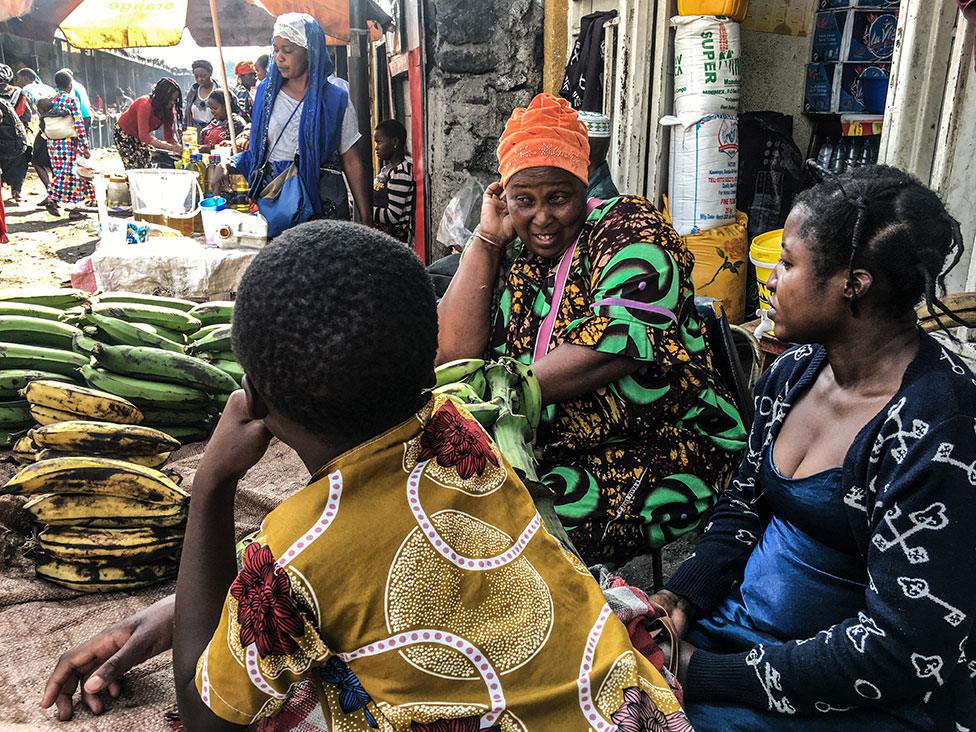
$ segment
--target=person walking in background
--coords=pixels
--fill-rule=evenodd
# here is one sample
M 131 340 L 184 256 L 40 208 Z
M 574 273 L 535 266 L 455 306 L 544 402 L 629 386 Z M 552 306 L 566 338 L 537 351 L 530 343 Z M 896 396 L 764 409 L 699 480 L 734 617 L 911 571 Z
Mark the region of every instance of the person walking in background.
M 92 105 L 87 90 L 83 84 L 75 78 L 72 70 L 66 67 L 60 70 L 68 74 L 71 78 L 71 92 L 76 98 L 89 141 L 91 139 L 92 117 Z
M 268 73 L 269 61 L 269 54 L 262 54 L 256 59 L 255 64 L 256 77 L 258 82 L 264 81 Z
M 195 82 L 187 94 L 184 117 L 184 127 L 195 127 L 199 130 L 206 126 L 213 118 L 207 102 L 211 94 L 218 90 L 219 86 L 212 77 L 213 67 L 211 63 L 205 60 L 198 60 L 193 62 L 192 67 Z
M 74 204 L 94 205 L 94 191 L 92 181 L 76 174 L 75 165 L 78 159 L 90 157 L 89 141 L 78 103 L 72 91 L 72 77 L 65 69 L 55 73 L 55 84 L 59 93 L 51 100 L 53 116 L 71 116 L 74 123 L 74 136 L 61 139 L 49 139 L 48 150 L 52 166 L 52 179 L 48 197 L 50 202 L 48 209 L 54 216 L 59 214 L 58 203 L 70 205 L 69 219 L 81 219 L 84 215 Z
M 257 79 L 255 64 L 250 61 L 241 61 L 235 67 L 238 83 L 234 90 L 241 115 L 246 122 L 250 122 L 255 94 Z
M 586 126 L 588 141 L 590 145 L 588 185 L 587 196 L 605 200 L 619 196 L 619 192 L 611 177 L 610 169 L 606 161 L 611 135 L 610 118 L 602 113 L 578 111 L 580 121 Z
M 151 167 L 153 149 L 179 153 L 183 150 L 177 139 L 177 128 L 181 105 L 181 90 L 173 79 L 166 76 L 157 82 L 151 93 L 135 99 L 117 121 L 114 131 L 115 144 L 126 169 L 137 169 Z M 164 139 L 157 138 L 153 134 L 159 127 L 163 127 Z
M 6 203 L 16 205 L 22 201 L 21 192 L 31 158 L 32 125 L 35 125 L 36 109 L 27 94 L 19 87 L 13 84 L 13 71 L 9 65 L 0 64 L 0 95 L 9 102 L 15 114 L 22 124 L 26 142 L 25 149 L 14 158 L 6 157 L 0 161 L 3 171 L 3 183 L 11 186 L 11 196 Z
M 38 112 L 38 121 L 36 127 L 32 126 L 33 135 L 31 156 L 30 160 L 36 174 L 47 192 L 50 187 L 51 163 L 47 146 L 47 140 L 43 134 L 43 124 L 40 120 L 41 108 L 40 101 L 52 99 L 58 92 L 52 87 L 42 82 L 39 76 L 32 68 L 24 67 L 18 70 L 16 77 L 16 83 L 27 96 Z M 49 198 L 45 194 L 45 198 L 37 205 L 42 208 L 49 206 Z
M 118 88 L 116 91 L 115 105 L 118 112 L 120 114 L 126 111 L 134 100 L 128 95 L 124 89 Z
M 406 154 L 406 129 L 399 121 L 391 119 L 381 122 L 375 129 L 373 137 L 376 154 L 383 166 L 374 181 L 374 196 L 373 217 L 377 227 L 399 240 L 409 244 L 413 238 L 415 187 L 412 162 Z

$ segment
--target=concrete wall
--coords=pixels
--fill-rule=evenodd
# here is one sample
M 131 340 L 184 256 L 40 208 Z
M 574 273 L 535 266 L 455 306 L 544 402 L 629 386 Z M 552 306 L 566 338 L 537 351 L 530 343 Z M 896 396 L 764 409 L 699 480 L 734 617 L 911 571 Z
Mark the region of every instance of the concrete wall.
M 742 29 L 741 35 L 742 43 L 741 68 L 742 80 L 740 106 L 742 112 L 766 111 L 770 110 L 792 115 L 794 122 L 794 139 L 804 156 L 813 130 L 810 120 L 802 114 L 805 82 L 805 69 L 810 57 L 811 40 L 809 36 L 795 36 L 765 33 Z
M 497 161 L 495 155 L 498 137 L 515 106 L 525 106 L 542 87 L 543 53 L 543 0 L 485 0 L 476 4 L 463 0 L 426 0 L 425 11 L 427 65 L 428 165 L 430 179 L 431 241 L 436 233 L 445 206 L 470 173 L 485 184 L 496 178 Z M 435 258 L 444 252 L 436 242 L 431 251 Z

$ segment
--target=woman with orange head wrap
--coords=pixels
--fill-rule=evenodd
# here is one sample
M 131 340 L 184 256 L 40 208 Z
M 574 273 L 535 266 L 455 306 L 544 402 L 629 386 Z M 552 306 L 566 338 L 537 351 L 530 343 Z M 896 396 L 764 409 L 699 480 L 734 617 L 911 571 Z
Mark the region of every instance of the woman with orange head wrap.
M 240 110 L 245 122 L 250 122 L 254 101 L 257 82 L 257 70 L 253 61 L 241 61 L 235 65 L 235 73 L 237 77 L 237 85 L 234 90 Z
M 509 119 L 498 147 L 500 181 L 488 186 L 483 199 L 481 222 L 440 305 L 439 362 L 473 356 L 510 356 L 533 365 L 547 406 L 536 439 L 542 451 L 541 479 L 556 492 L 557 512 L 585 562 L 621 564 L 693 529 L 729 478 L 746 435 L 730 395 L 714 380 L 710 353 L 695 306 L 691 274 L 694 259 L 665 218 L 645 198 L 622 196 L 603 201 L 586 198 L 589 148 L 586 129 L 565 100 L 542 93 Z

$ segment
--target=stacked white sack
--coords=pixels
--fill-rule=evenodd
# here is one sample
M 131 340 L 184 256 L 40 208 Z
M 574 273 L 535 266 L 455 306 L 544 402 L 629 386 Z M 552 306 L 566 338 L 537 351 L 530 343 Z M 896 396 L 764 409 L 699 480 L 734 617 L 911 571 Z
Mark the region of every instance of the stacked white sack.
M 670 21 L 675 29 L 674 98 L 674 115 L 663 118 L 660 123 L 671 127 L 670 206 L 673 223 L 679 234 L 686 236 L 735 222 L 738 163 L 738 111 L 740 88 L 740 25 L 727 18 L 711 16 L 676 16 Z

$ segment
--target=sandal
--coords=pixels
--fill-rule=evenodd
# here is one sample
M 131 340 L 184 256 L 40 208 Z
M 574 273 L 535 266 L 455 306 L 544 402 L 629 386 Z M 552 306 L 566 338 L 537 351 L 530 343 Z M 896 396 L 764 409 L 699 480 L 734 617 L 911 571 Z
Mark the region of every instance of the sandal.
M 667 611 L 655 603 L 651 603 L 651 607 L 656 611 L 649 634 L 654 641 L 659 645 L 663 642 L 667 642 L 670 646 L 671 650 L 670 658 L 667 667 L 673 676 L 677 676 L 679 657 L 679 641 L 675 627 Z
M 47 212 L 53 216 L 60 216 L 61 213 L 57 203 L 49 199 L 47 199 L 43 207 L 47 210 Z
M 75 208 L 70 210 L 68 214 L 68 219 L 72 221 L 77 221 L 82 220 L 87 218 L 87 216 L 84 212 L 79 209 Z

